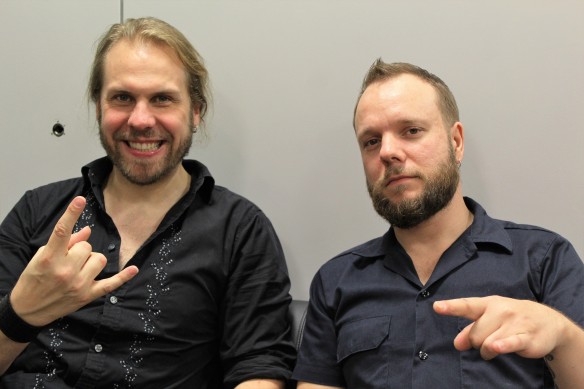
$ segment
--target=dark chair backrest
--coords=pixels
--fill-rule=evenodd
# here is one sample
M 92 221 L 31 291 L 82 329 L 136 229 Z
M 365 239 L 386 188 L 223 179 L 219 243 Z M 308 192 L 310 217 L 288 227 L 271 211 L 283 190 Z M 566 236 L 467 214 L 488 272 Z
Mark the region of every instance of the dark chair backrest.
M 289 318 L 291 325 L 293 341 L 296 348 L 298 350 L 302 341 L 304 329 L 306 318 L 306 314 L 308 305 L 308 301 L 302 300 L 292 300 L 292 301 L 289 307 Z M 286 382 L 285 387 L 287 389 L 296 389 L 297 385 L 295 380 L 290 379 Z
M 302 300 L 292 300 L 289 309 L 290 323 L 291 321 L 293 339 L 296 349 L 299 348 L 302 340 L 306 318 L 306 314 L 308 305 L 308 301 Z

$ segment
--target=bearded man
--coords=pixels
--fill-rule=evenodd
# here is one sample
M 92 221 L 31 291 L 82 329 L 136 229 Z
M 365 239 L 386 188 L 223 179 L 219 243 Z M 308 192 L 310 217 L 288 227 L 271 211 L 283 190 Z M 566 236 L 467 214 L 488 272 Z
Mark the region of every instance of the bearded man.
M 540 388 L 584 388 L 584 369 L 580 368 L 579 355 L 584 348 L 584 267 L 571 244 L 557 234 L 541 228 L 492 219 L 478 203 L 462 195 L 459 171 L 464 154 L 464 134 L 455 99 L 447 86 L 440 78 L 417 66 L 405 63 L 388 64 L 378 59 L 365 77 L 354 115 L 354 128 L 361 154 L 368 188 L 375 210 L 392 225 L 386 234 L 336 256 L 320 269 L 312 282 L 305 331 L 293 377 L 301 389 L 348 388 Z
M 201 57 L 184 35 L 170 24 L 155 18 L 139 18 L 112 25 L 99 42 L 91 71 L 88 93 L 95 106 L 101 141 L 107 156 L 83 166 L 81 177 L 46 185 L 26 193 L 0 226 L 0 388 L 196 388 L 281 389 L 290 375 L 295 353 L 287 317 L 290 285 L 282 249 L 271 223 L 261 210 L 245 198 L 216 185 L 212 175 L 200 161 L 185 159 L 195 133 L 202 125 L 209 101 L 208 74 Z

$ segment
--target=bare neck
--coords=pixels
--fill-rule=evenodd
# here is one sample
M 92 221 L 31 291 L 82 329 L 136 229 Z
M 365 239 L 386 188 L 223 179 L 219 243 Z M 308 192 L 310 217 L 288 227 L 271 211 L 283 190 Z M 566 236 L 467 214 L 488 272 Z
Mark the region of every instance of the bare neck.
M 137 185 L 129 181 L 114 167 L 108 178 L 104 191 L 104 198 L 107 212 L 113 217 L 129 209 L 140 209 L 146 215 L 152 212 L 162 212 L 166 213 L 189 189 L 191 177 L 181 164 L 175 171 L 155 183 L 148 185 Z
M 169 210 L 188 191 L 190 184 L 190 176 L 181 165 L 176 171 L 163 179 L 151 185 L 143 186 L 133 184 L 128 181 L 114 168 L 104 189 L 104 197 L 107 214 L 111 217 L 121 238 L 121 245 L 119 255 L 119 266 L 121 270 L 149 237 L 154 233 Z
M 398 241 L 409 255 L 413 262 L 421 282 L 425 284 L 431 275 L 439 259 L 442 255 L 472 223 L 474 216 L 465 205 L 460 186 L 460 184 L 451 202 L 443 209 L 429 219 L 423 222 L 417 226 L 409 229 L 394 228 L 395 234 Z

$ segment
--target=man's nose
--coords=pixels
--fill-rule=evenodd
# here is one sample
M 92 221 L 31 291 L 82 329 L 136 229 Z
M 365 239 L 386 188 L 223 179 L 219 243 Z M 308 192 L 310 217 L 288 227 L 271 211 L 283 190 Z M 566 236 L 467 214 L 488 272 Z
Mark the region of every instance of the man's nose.
M 380 159 L 384 162 L 390 164 L 398 162 L 403 162 L 405 159 L 405 154 L 402 142 L 394 136 L 386 135 L 381 140 L 381 144 L 379 154 Z
M 128 125 L 136 129 L 146 129 L 154 127 L 155 122 L 155 118 L 151 109 L 148 103 L 144 101 L 137 101 L 128 119 Z

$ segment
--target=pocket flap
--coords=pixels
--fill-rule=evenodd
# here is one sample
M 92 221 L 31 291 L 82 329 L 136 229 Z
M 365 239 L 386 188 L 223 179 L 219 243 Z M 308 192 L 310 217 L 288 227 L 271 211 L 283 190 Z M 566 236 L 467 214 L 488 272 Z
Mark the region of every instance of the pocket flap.
M 375 349 L 380 346 L 383 341 L 389 336 L 389 332 L 391 316 L 379 316 L 377 317 L 367 318 L 354 321 L 347 323 L 340 328 L 337 340 L 337 361 L 340 362 L 347 357 L 353 354 L 364 351 Z

